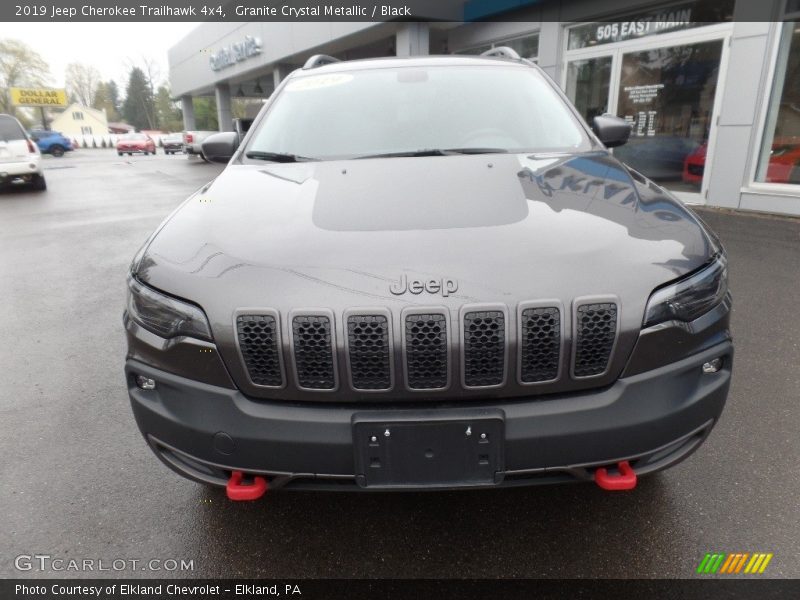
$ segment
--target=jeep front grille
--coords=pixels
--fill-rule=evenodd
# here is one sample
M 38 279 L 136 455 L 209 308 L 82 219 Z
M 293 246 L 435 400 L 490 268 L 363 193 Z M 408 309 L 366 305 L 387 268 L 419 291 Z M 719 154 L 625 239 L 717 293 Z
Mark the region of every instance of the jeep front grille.
M 271 387 L 281 387 L 283 383 L 283 375 L 281 366 L 279 344 L 279 335 L 276 318 L 272 315 L 241 315 L 237 317 L 236 324 L 240 350 L 251 380 L 255 385 Z
M 467 387 L 485 387 L 501 385 L 505 377 L 505 357 L 506 349 L 505 316 L 502 311 L 477 311 L 464 314 L 464 336 L 463 345 L 464 382 Z
M 533 307 L 522 310 L 521 315 L 519 347 L 520 357 L 520 380 L 524 383 L 538 383 L 555 380 L 558 376 L 561 353 L 561 315 L 558 307 Z
M 310 392 L 357 391 L 379 395 L 412 391 L 429 391 L 432 399 L 448 389 L 472 398 L 479 390 L 503 387 L 503 394 L 525 396 L 524 385 L 553 384 L 608 376 L 619 334 L 619 303 L 615 297 L 596 297 L 572 302 L 572 312 L 567 312 L 559 302 L 541 301 L 522 302 L 517 308 L 498 304 L 472 305 L 460 310 L 417 306 L 398 314 L 384 308 L 346 310 L 340 315 L 325 309 L 290 312 L 288 319 L 272 308 L 261 311 L 244 310 L 234 322 L 242 366 L 250 384 L 262 388 L 276 388 L 275 397 L 297 398 L 292 389 Z
M 405 315 L 405 334 L 406 370 L 408 387 L 412 389 L 434 389 L 446 387 L 448 382 L 448 346 L 446 318 L 443 313 Z
M 617 305 L 613 303 L 595 303 L 580 305 L 577 310 L 575 339 L 575 353 L 573 371 L 575 377 L 589 377 L 601 375 L 607 370 L 611 354 L 617 335 Z
M 385 390 L 391 387 L 391 376 L 389 326 L 388 318 L 383 315 L 350 315 L 347 320 L 348 352 L 351 382 L 354 389 L 365 390 Z
M 316 315 L 302 315 L 292 318 L 293 347 L 296 373 L 299 387 L 314 390 L 329 390 L 336 388 L 336 379 L 332 348 L 332 327 L 331 320 L 328 316 Z

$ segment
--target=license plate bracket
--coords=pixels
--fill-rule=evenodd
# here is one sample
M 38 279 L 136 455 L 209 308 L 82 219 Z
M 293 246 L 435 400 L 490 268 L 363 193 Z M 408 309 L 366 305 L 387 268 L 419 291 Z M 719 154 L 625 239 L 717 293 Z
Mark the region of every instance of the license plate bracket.
M 435 412 L 419 413 L 357 413 L 352 420 L 357 483 L 364 488 L 437 488 L 491 486 L 502 482 L 504 467 L 504 414 L 499 411 L 481 411 L 442 415 Z

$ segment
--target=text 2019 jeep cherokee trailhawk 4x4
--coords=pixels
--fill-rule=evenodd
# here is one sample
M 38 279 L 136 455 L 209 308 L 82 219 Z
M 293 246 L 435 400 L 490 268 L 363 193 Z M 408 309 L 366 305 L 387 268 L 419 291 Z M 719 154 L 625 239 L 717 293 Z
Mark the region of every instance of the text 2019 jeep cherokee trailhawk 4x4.
M 451 488 L 592 479 L 606 489 L 629 489 L 641 475 L 676 464 L 700 445 L 722 412 L 731 378 L 732 357 L 725 253 L 713 232 L 665 190 L 617 161 L 606 148 L 626 142 L 629 126 L 605 114 L 589 129 L 561 92 L 538 67 L 502 48 L 481 57 L 434 57 L 340 62 L 318 55 L 282 82 L 241 143 L 235 133 L 215 134 L 202 148 L 209 160 L 231 160 L 223 172 L 168 217 L 137 254 L 131 267 L 125 323 L 129 347 L 125 369 L 134 415 L 149 445 L 166 464 L 191 479 L 227 486 L 231 498 L 256 498 L 268 488 L 369 489 Z

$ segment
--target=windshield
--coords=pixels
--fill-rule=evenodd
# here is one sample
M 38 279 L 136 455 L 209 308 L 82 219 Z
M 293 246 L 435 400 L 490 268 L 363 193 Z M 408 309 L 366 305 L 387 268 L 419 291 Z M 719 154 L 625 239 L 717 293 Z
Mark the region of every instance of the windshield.
M 487 66 L 431 66 L 422 67 L 383 68 L 305 76 L 291 80 L 278 96 L 245 150 L 251 158 L 276 159 L 274 155 L 288 155 L 310 159 L 354 158 L 389 154 L 420 153 L 426 150 L 501 151 L 516 152 L 589 150 L 589 140 L 563 101 L 539 72 L 531 68 Z
M 122 135 L 120 139 L 127 140 L 143 140 L 147 139 L 147 136 L 143 134 L 133 133 L 129 134 Z

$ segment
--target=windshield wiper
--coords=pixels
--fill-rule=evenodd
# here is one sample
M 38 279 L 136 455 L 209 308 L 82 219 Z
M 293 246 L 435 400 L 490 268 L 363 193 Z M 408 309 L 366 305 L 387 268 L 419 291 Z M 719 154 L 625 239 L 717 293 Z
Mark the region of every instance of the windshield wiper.
M 311 161 L 319 160 L 317 159 L 288 153 L 284 153 L 261 151 L 250 151 L 245 154 L 247 158 L 267 161 L 287 163 Z
M 365 155 L 354 157 L 359 159 L 370 158 L 416 157 L 441 156 L 448 156 L 464 154 L 479 154 L 502 153 L 507 153 L 508 150 L 501 148 L 490 148 L 468 147 L 466 148 L 428 149 L 423 149 L 411 151 L 405 151 Z
M 441 151 L 447 154 L 481 154 L 504 153 L 508 153 L 508 150 L 503 148 L 479 147 L 468 147 L 464 148 L 451 148 Z

